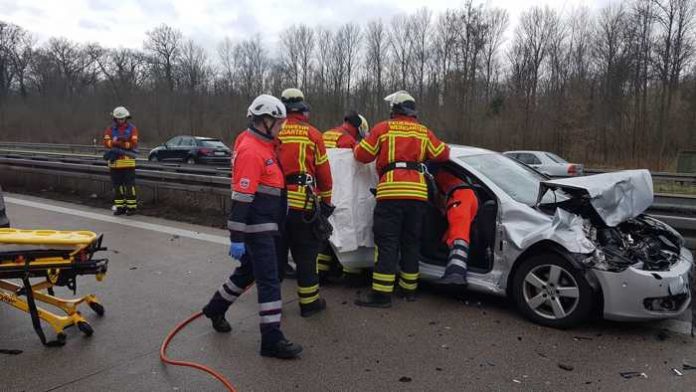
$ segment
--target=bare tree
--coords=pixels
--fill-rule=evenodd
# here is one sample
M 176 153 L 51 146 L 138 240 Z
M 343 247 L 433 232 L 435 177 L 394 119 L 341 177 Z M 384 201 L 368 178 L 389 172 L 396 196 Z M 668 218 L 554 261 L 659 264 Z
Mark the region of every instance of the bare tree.
M 408 77 L 413 57 L 414 48 L 412 39 L 408 39 L 413 33 L 414 28 L 410 19 L 404 15 L 397 15 L 392 18 L 389 31 L 389 41 L 393 56 L 397 69 L 400 86 L 401 89 L 408 89 Z
M 237 75 L 239 88 L 242 95 L 246 100 L 250 100 L 264 91 L 264 82 L 268 68 L 270 64 L 260 36 L 257 34 L 251 38 L 243 41 L 235 46 L 234 55 L 236 60 L 235 67 L 235 74 Z
M 146 33 L 147 38 L 144 44 L 144 48 L 149 55 L 149 60 L 155 74 L 164 80 L 169 91 L 173 91 L 176 85 L 175 78 L 175 69 L 181 50 L 182 35 L 180 31 L 163 24 L 153 30 Z
M 369 107 L 375 109 L 381 107 L 381 100 L 384 95 L 385 90 L 384 86 L 385 80 L 385 69 L 389 52 L 388 40 L 386 31 L 384 25 L 381 20 L 369 22 L 365 33 L 366 50 L 365 57 L 365 68 L 368 80 L 370 80 L 370 88 L 373 92 Z M 380 113 L 378 109 L 373 115 Z

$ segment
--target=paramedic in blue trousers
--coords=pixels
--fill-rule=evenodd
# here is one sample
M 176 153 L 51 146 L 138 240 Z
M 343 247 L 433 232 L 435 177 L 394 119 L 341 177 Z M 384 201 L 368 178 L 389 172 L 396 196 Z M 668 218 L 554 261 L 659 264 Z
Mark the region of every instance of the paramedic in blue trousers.
M 261 339 L 260 355 L 288 359 L 297 357 L 303 350 L 301 346 L 287 340 L 280 329 L 282 305 L 280 284 L 275 242 L 278 240 L 279 226 L 286 212 L 286 201 L 282 192 L 285 186 L 283 174 L 279 166 L 275 150 L 275 140 L 286 119 L 286 109 L 280 100 L 272 96 L 263 94 L 256 98 L 249 107 L 247 115 L 251 119 L 249 127 L 236 138 L 232 158 L 232 205 L 228 221 L 231 243 L 229 255 L 242 263 L 216 292 L 202 311 L 211 321 L 214 329 L 219 332 L 231 332 L 231 327 L 224 317 L 230 305 L 256 281 L 259 308 Z

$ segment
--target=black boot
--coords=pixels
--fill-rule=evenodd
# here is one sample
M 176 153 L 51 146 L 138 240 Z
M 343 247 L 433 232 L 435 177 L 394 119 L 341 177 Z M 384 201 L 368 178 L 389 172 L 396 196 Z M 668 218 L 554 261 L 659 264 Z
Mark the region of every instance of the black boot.
M 409 302 L 413 302 L 416 301 L 416 291 L 414 290 L 407 290 L 400 287 L 398 287 L 396 293 L 396 295 L 400 298 L 404 299 Z
M 301 317 L 309 317 L 313 315 L 321 312 L 326 309 L 326 301 L 322 298 L 320 298 L 315 301 L 309 304 L 304 305 L 300 304 Z
M 213 328 L 218 332 L 223 333 L 229 333 L 232 329 L 230 324 L 225 319 L 224 315 L 215 314 L 211 314 L 209 310 L 207 305 L 203 310 L 204 315 L 211 320 Z
M 289 341 L 283 338 L 275 343 L 267 345 L 262 345 L 260 352 L 260 355 L 266 357 L 272 357 L 282 359 L 293 359 L 298 357 L 303 350 L 302 346 L 298 344 Z
M 454 286 L 467 287 L 467 282 L 466 275 L 454 272 L 455 273 L 447 273 L 441 278 L 435 281 L 436 284 L 445 285 L 450 285 Z
M 360 306 L 378 308 L 389 308 L 392 306 L 391 295 L 379 293 L 374 291 L 371 291 L 366 294 L 361 295 L 353 302 L 357 305 Z
M 116 207 L 115 211 L 114 209 L 113 211 L 113 215 L 117 216 L 122 215 L 126 213 L 126 209 L 123 207 Z
M 131 216 L 136 214 L 137 212 L 138 211 L 134 208 L 128 208 L 125 213 L 127 216 Z

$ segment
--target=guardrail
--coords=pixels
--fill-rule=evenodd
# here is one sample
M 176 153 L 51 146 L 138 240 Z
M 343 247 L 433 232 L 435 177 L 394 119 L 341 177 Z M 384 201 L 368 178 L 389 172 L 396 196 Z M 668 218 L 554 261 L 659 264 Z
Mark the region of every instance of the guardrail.
M 94 155 L 103 154 L 104 148 L 101 143 L 92 145 L 76 144 L 65 144 L 43 143 L 15 142 L 0 142 L 0 149 L 25 150 L 35 152 L 59 152 L 77 154 L 89 154 Z M 151 148 L 143 146 L 139 146 L 139 154 L 147 158 L 151 149 Z

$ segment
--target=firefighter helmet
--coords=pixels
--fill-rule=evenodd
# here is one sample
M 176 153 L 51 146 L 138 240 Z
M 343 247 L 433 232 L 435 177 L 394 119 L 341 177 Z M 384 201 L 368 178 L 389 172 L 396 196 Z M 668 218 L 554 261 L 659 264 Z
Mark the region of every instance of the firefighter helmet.
M 126 119 L 130 117 L 130 113 L 129 112 L 125 107 L 121 106 L 115 108 L 112 112 L 112 116 L 116 119 Z
M 391 108 L 392 114 L 401 114 L 414 117 L 417 115 L 415 99 L 407 91 L 401 90 L 384 97 L 385 101 L 389 103 Z
M 308 104 L 304 101 L 304 95 L 300 89 L 294 88 L 288 88 L 283 91 L 281 95 L 281 100 L 285 106 L 288 112 L 309 112 L 310 108 Z
M 285 107 L 281 101 L 275 97 L 267 94 L 263 94 L 256 97 L 249 107 L 247 113 L 247 117 L 255 117 L 267 115 L 277 119 L 282 119 L 286 118 L 286 111 Z

